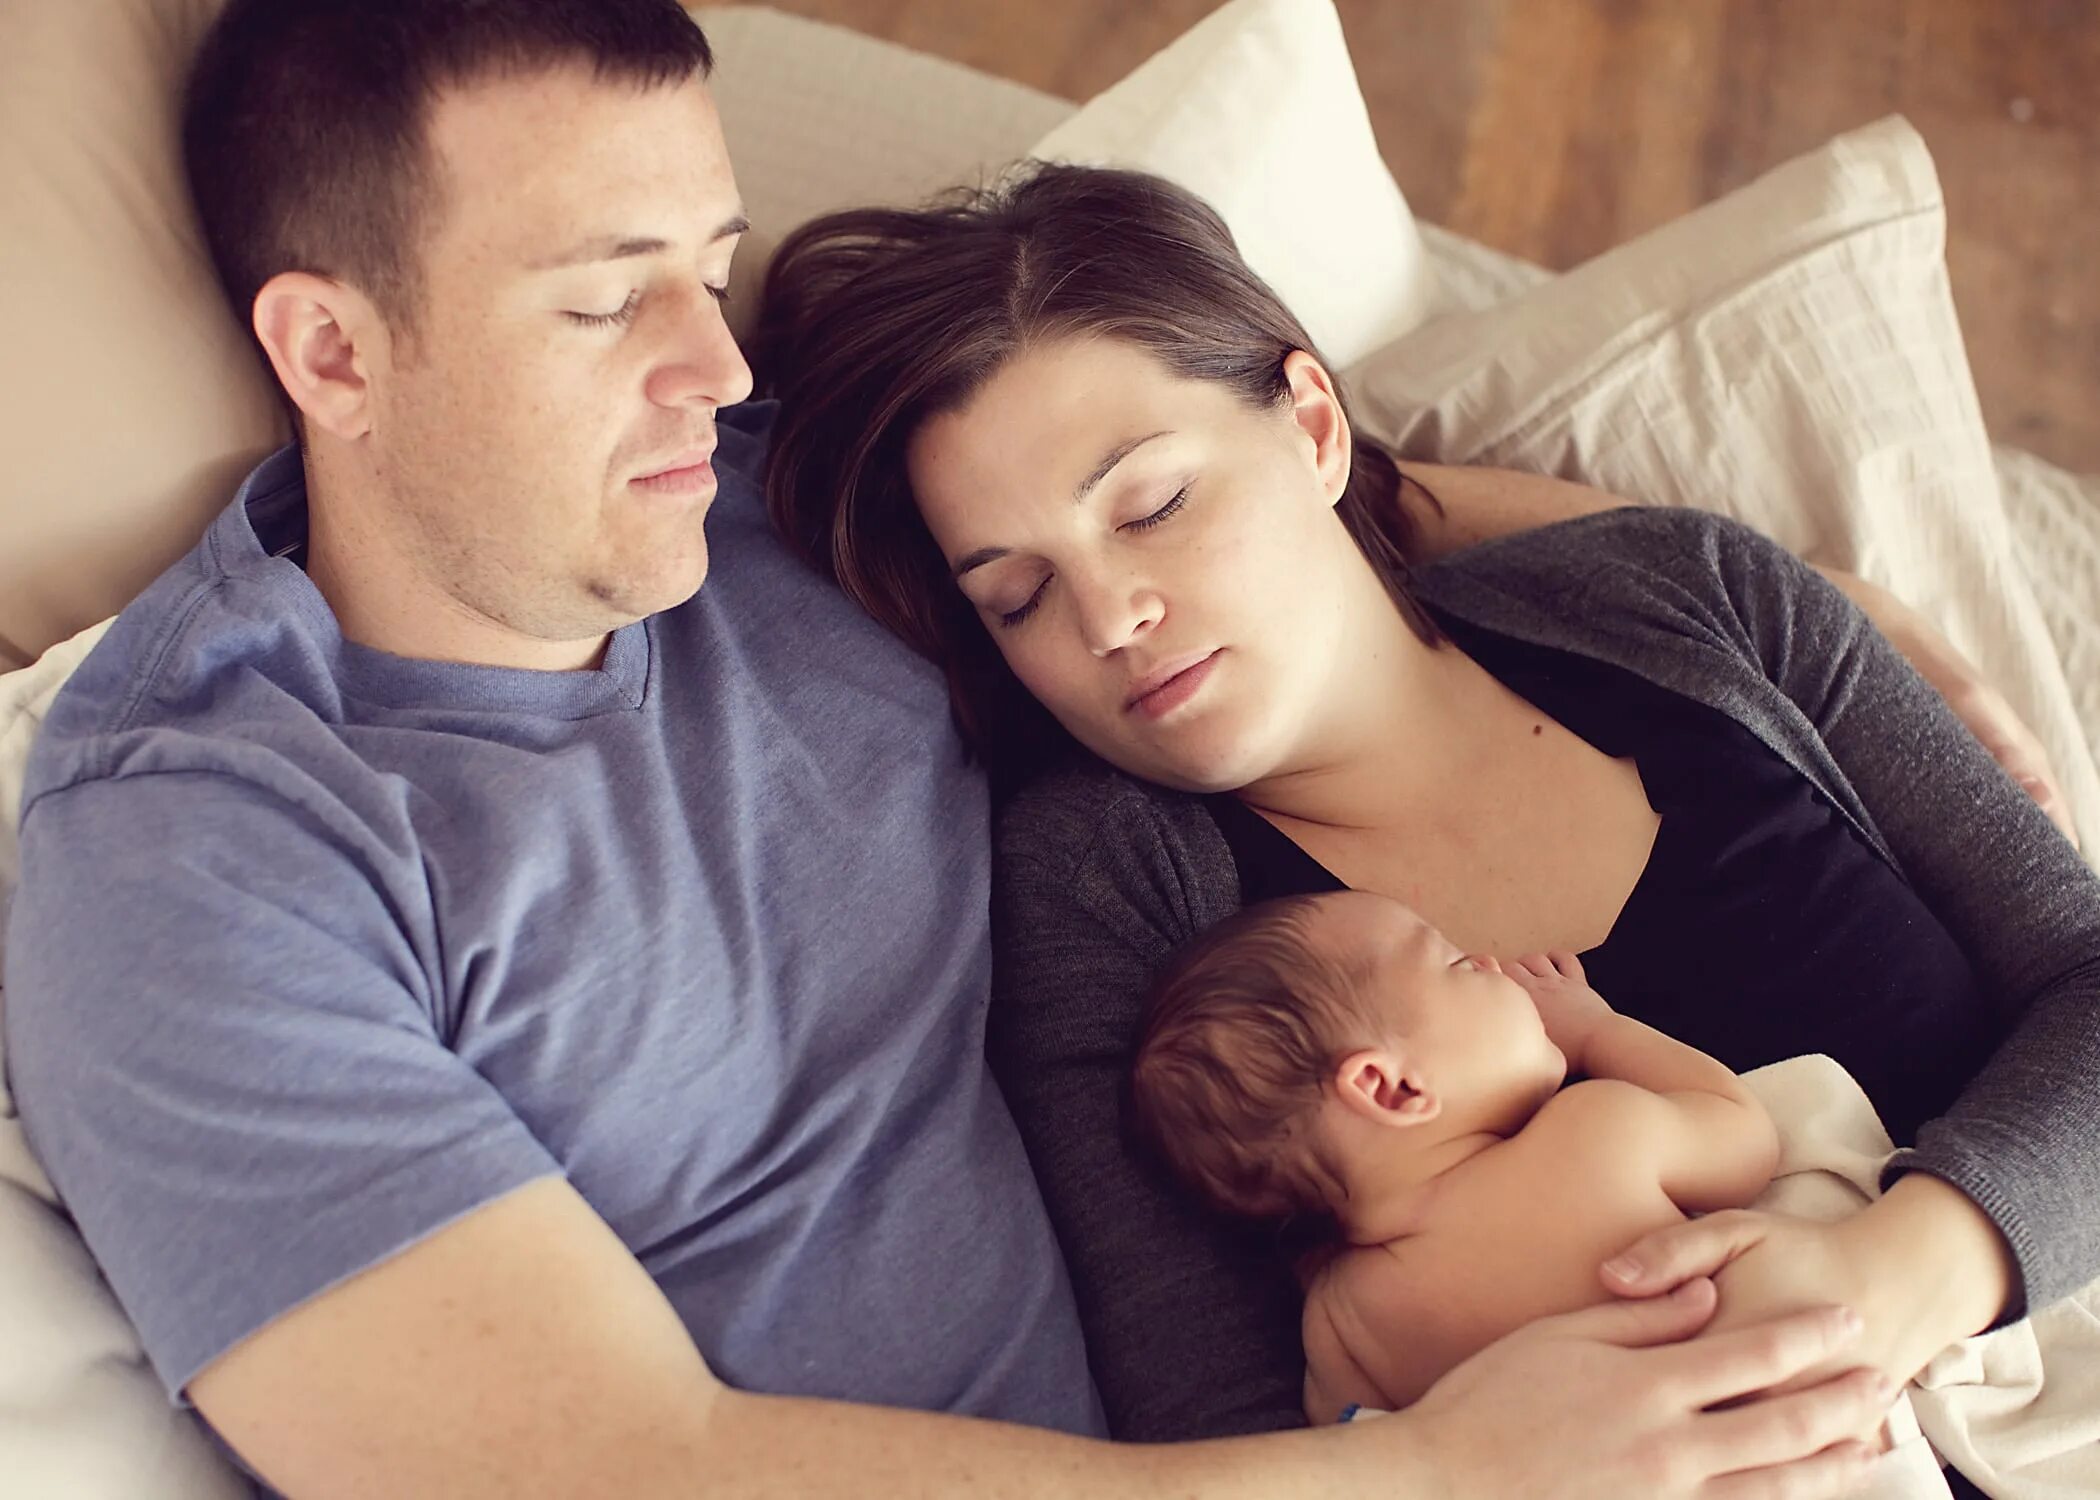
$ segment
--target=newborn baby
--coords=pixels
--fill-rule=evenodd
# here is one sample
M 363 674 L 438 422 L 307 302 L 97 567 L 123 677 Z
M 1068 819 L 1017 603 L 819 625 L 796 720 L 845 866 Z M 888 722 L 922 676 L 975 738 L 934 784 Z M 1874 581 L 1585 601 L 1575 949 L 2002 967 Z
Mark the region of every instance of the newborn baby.
M 1262 903 L 1219 925 L 1181 954 L 1160 981 L 1134 1066 L 1133 1094 L 1139 1130 L 1182 1178 L 1224 1211 L 1260 1219 L 1329 1219 L 1342 1245 L 1309 1277 L 1303 1323 L 1308 1418 L 1329 1423 L 1352 1405 L 1390 1409 L 1409 1404 L 1463 1359 L 1532 1319 L 1610 1300 L 1596 1267 L 1642 1235 L 1695 1213 L 1748 1205 L 1771 1180 L 1779 1145 L 1770 1115 L 1728 1067 L 1608 1007 L 1571 953 L 1531 957 L 1510 965 L 1461 951 L 1405 905 L 1371 893 L 1347 891 Z

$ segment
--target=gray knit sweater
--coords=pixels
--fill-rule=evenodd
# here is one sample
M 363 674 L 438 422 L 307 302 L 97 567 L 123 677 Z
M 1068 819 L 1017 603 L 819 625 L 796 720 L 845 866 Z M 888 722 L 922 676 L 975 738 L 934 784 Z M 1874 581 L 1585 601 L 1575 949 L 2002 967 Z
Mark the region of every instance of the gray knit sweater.
M 1422 572 L 1418 591 L 1436 608 L 1511 637 L 1593 656 L 1731 715 L 1818 787 L 1911 883 L 1972 960 L 1987 1002 L 2003 1007 L 2012 1031 L 1946 1116 L 1927 1124 L 1891 1169 L 1927 1169 L 1970 1193 L 2008 1237 L 2032 1305 L 2046 1305 L 2100 1273 L 2100 882 L 2044 816 L 1845 597 L 1793 557 L 1739 524 L 1692 511 L 1634 508 L 1595 515 L 1482 544 Z M 1129 1439 L 1175 1439 L 1298 1425 L 1302 1367 L 1295 1292 L 1270 1244 L 1204 1215 L 1128 1144 L 1121 1125 L 1126 1071 L 1149 979 L 1172 949 L 1239 906 L 1239 873 L 1204 803 L 1093 764 L 1052 774 L 1017 797 L 999 824 L 991 1054 L 1030 1151 L 1073 1275 L 1094 1369 L 1114 1431 Z

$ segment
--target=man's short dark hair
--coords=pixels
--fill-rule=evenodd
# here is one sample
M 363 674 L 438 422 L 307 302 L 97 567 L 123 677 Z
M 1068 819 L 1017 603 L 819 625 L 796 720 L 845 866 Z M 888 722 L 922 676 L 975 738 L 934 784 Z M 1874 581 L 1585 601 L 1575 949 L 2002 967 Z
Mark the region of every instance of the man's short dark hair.
M 441 199 L 426 130 L 431 102 L 442 89 L 572 65 L 589 66 L 600 79 L 648 88 L 710 73 L 713 55 L 700 29 L 674 0 L 231 0 L 202 45 L 187 87 L 182 131 L 185 166 L 216 270 L 243 322 L 259 289 L 277 273 L 304 270 L 357 286 L 397 325 L 413 328 L 420 303 L 420 245 Z

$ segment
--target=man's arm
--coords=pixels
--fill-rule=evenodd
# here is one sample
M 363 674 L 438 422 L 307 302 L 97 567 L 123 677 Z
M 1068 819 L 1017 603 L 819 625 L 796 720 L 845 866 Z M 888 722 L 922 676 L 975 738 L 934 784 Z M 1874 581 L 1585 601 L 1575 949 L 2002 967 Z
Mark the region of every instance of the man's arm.
M 1348 1451 L 1292 1438 L 1225 1460 L 1213 1450 L 1118 1448 L 1031 1429 L 934 1415 L 734 1392 L 713 1375 L 653 1281 L 567 1183 L 549 1178 L 524 1187 L 289 1312 L 211 1363 L 189 1386 L 196 1407 L 263 1477 L 294 1500 L 377 1495 L 499 1500 L 614 1494 L 635 1500 L 752 1495 L 1156 1495 L 1170 1487 L 1220 1496 L 1331 1495 L 1352 1478 Z
M 1725 1474 L 1745 1499 L 1837 1496 L 1858 1478 L 1865 1454 L 1837 1443 L 1882 1397 L 1859 1375 L 1728 1414 L 1705 1410 L 1840 1352 L 1850 1336 L 1822 1309 L 1733 1336 L 1679 1344 L 1712 1314 L 1711 1290 L 1542 1321 L 1484 1352 L 1410 1413 L 1357 1425 L 1169 1446 L 1121 1446 L 988 1421 L 735 1391 L 715 1379 L 640 1266 L 565 1182 L 548 1178 L 518 1190 L 284 1315 L 212 1363 L 189 1387 L 197 1407 L 268 1481 L 294 1500 L 435 1495 L 451 1500 L 564 1500 L 607 1493 L 634 1500 L 900 1496 L 994 1500 L 1176 1495 L 1271 1500 L 1523 1493 L 1559 1500 L 1600 1500 L 1629 1493 L 1688 1500 Z M 1510 1445 L 1510 1433 L 1551 1434 L 1551 1442 Z
M 1626 506 L 1632 502 L 1587 485 L 1517 470 L 1407 462 L 1399 467 L 1415 484 L 1403 487 L 1402 501 L 1416 541 L 1411 561 L 1423 565 L 1492 538 Z M 1888 591 L 1846 571 L 1817 565 L 1817 570 L 1846 594 L 1947 702 L 1972 733 L 2027 790 L 2075 845 L 2076 835 L 2055 772 L 2041 743 L 2008 702 L 1930 621 Z M 1440 504 L 1433 507 L 1421 496 L 1425 488 Z

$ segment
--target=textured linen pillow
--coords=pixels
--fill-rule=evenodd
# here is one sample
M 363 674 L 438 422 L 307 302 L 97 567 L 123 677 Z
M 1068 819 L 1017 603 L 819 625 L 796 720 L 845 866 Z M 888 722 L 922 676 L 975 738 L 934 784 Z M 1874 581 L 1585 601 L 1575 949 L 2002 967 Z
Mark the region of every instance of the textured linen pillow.
M 1031 154 L 1045 159 L 1131 167 L 1164 176 L 1204 197 L 1230 225 L 1242 255 L 1302 321 L 1327 359 L 1342 368 L 1419 324 L 1431 300 L 1430 274 L 1415 221 L 1377 146 L 1332 0 L 1232 0 L 1039 140 Z
M 1945 275 L 1943 202 L 1929 153 L 1911 126 L 1894 117 L 1839 138 L 1724 198 L 1493 307 L 1439 318 L 1344 372 L 1363 428 L 1407 457 L 1554 473 L 1642 502 L 1690 506 L 1736 516 L 1811 560 L 1851 569 L 1892 589 L 1941 625 L 2035 729 L 2056 765 L 2087 849 L 2100 849 L 2100 783 L 2059 660 L 2014 547 Z

